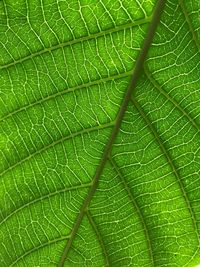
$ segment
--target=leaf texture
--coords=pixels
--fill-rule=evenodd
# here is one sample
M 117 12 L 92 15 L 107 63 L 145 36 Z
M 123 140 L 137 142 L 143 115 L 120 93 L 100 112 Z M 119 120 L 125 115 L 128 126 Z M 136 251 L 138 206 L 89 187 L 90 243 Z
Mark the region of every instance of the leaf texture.
M 143 44 L 147 37 L 148 26 L 153 24 L 153 11 L 156 17 L 155 5 L 163 1 L 102 1 L 83 0 L 79 1 L 21 1 L 0 1 L 0 71 L 1 97 L 0 120 L 1 134 L 0 144 L 1 148 L 0 227 L 0 267 L 13 266 L 99 266 L 196 267 L 200 262 L 200 129 L 200 92 L 199 87 L 200 73 L 199 69 L 200 27 L 199 15 L 200 5 L 198 0 L 180 1 L 167 1 L 134 92 L 128 102 L 121 124 L 116 125 L 132 75 L 137 68 L 136 60 L 144 51 Z M 116 127 L 118 134 L 112 141 L 97 182 L 94 189 L 95 175 L 105 154 L 105 149 Z M 77 218 L 82 215 L 77 228 Z

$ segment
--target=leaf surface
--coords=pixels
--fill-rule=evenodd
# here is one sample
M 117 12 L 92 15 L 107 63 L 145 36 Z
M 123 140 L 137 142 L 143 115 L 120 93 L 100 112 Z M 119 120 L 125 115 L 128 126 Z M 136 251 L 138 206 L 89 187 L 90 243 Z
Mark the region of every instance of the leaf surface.
M 158 15 L 155 6 L 164 1 L 67 1 L 15 1 L 0 2 L 0 62 L 1 106 L 0 111 L 1 145 L 0 230 L 1 235 L 0 256 L 0 266 L 101 266 L 196 267 L 200 262 L 200 239 L 199 235 L 200 221 L 200 124 L 199 55 L 200 41 L 199 1 L 167 1 L 145 61 L 144 66 L 130 99 L 125 101 L 132 75 L 138 70 L 137 62 L 144 52 L 144 44 L 148 37 L 148 29 Z M 122 120 L 119 124 L 119 115 L 124 106 L 125 113 L 121 114 Z

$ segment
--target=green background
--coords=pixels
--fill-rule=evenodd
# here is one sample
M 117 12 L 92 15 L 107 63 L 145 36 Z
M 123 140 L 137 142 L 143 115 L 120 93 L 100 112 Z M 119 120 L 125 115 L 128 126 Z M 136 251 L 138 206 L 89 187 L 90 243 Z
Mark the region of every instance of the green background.
M 155 1 L 123 0 L 73 0 L 43 0 L 0 1 L 0 158 L 1 183 L 0 192 L 0 266 L 57 266 L 74 225 L 77 216 L 91 186 L 95 172 L 113 127 L 144 39 L 151 19 Z M 102 175 L 96 192 L 85 214 L 65 262 L 65 266 L 125 267 L 130 266 L 163 267 L 196 267 L 200 262 L 200 91 L 199 83 L 200 77 L 200 23 L 199 16 L 200 4 L 199 0 L 177 1 L 167 1 L 134 94 L 128 105 L 123 121 Z

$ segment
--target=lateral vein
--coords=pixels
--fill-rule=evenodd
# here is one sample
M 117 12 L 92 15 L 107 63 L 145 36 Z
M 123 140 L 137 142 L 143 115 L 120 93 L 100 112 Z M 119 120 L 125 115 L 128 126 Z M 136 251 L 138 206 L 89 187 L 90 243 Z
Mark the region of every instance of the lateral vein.
M 107 252 L 103 239 L 102 239 L 98 229 L 93 218 L 92 219 L 92 215 L 88 209 L 86 212 L 86 214 L 88 219 L 97 237 L 102 249 L 102 251 L 105 257 L 105 267 L 109 267 L 110 266 L 109 261 L 108 253 Z
M 154 262 L 153 251 L 150 236 L 149 232 L 144 216 L 141 211 L 140 208 L 131 191 L 126 180 L 123 176 L 117 164 L 113 158 L 109 158 L 109 160 L 117 173 L 120 179 L 123 184 L 123 186 L 132 204 L 134 212 L 136 210 L 140 221 L 142 224 L 145 237 L 146 237 L 148 250 L 149 254 L 149 258 L 153 267 L 155 266 Z
M 81 37 L 73 40 L 67 41 L 63 43 L 58 44 L 48 48 L 46 48 L 23 57 L 15 60 L 4 65 L 0 65 L 0 70 L 9 68 L 23 62 L 36 57 L 44 54 L 49 53 L 58 49 L 62 48 L 86 41 L 90 40 L 109 34 L 120 31 L 121 30 L 127 29 L 132 27 L 141 25 L 149 22 L 151 18 L 152 17 L 147 17 L 147 18 L 136 21 L 123 25 L 117 26 L 117 27 L 102 31 L 98 33 L 92 34 L 88 36 Z
M 139 104 L 136 100 L 132 98 L 131 101 L 139 113 L 146 123 L 151 132 L 156 140 L 159 146 L 161 151 L 165 157 L 171 168 L 172 172 L 176 178 L 176 180 L 179 186 L 181 192 L 183 196 L 189 213 L 191 217 L 192 224 L 197 238 L 199 248 L 200 246 L 199 232 L 198 229 L 197 220 L 195 216 L 195 214 L 191 205 L 190 202 L 188 195 L 185 189 L 178 170 L 169 152 L 166 148 L 163 141 L 155 128 L 151 122 L 148 117 L 142 109 Z

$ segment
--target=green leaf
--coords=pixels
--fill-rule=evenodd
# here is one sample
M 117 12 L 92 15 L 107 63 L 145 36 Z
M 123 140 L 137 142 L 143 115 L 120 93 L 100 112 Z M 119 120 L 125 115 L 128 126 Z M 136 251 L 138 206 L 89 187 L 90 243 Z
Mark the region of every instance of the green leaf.
M 198 0 L 151 1 L 127 0 L 102 1 L 92 0 L 70 1 L 36 0 L 32 1 L 10 0 L 0 2 L 0 82 L 1 86 L 0 109 L 0 163 L 1 180 L 0 195 L 0 266 L 68 266 L 72 267 L 83 266 L 110 266 L 117 267 L 136 266 L 159 267 L 197 267 L 200 263 L 200 96 L 199 82 L 200 78 L 200 23 L 199 16 L 200 4 Z

